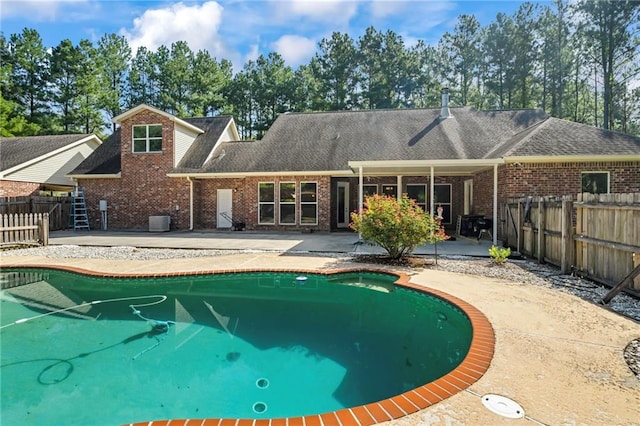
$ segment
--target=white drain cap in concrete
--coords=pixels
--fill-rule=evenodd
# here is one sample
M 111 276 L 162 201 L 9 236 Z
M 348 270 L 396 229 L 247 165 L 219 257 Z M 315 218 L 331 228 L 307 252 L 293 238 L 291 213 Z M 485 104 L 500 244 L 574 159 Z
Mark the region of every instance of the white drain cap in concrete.
M 515 419 L 525 417 L 524 409 L 516 402 L 504 396 L 492 394 L 487 394 L 482 397 L 482 402 L 485 407 L 494 413 L 507 418 Z

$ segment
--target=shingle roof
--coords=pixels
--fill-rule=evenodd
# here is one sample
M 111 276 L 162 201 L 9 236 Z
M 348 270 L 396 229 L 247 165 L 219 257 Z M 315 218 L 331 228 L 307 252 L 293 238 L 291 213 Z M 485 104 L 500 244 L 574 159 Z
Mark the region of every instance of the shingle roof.
M 610 155 L 636 155 L 640 156 L 640 137 L 630 135 L 602 129 L 587 125 L 550 117 L 544 121 L 517 135 L 509 141 L 497 147 L 488 154 L 489 158 L 532 156 L 567 156 Z
M 262 140 L 253 142 L 225 143 L 218 148 L 214 157 L 198 171 L 206 173 L 348 170 L 348 161 L 377 161 L 435 159 L 480 159 L 497 145 L 507 142 L 515 135 L 546 118 L 545 114 L 539 110 L 479 111 L 467 107 L 451 109 L 454 118 L 440 119 L 440 109 L 376 110 L 286 114 L 279 116 Z
M 120 128 L 119 128 L 106 139 L 95 151 L 76 167 L 73 171 L 69 172 L 69 175 L 96 174 L 115 174 L 119 173 L 121 168 L 120 157 Z
M 57 135 L 39 136 L 0 138 L 0 170 L 6 170 L 42 156 L 88 137 L 92 135 L 89 134 L 71 134 L 67 135 Z
M 451 108 L 452 118 L 440 119 L 440 108 L 426 109 L 376 110 L 303 113 L 288 113 L 279 116 L 262 140 L 225 142 L 211 152 L 232 117 L 212 117 L 183 119 L 204 131 L 195 140 L 173 173 L 209 173 L 313 172 L 349 170 L 348 161 L 438 160 L 493 159 L 521 156 L 537 156 L 640 155 L 640 138 L 550 117 L 540 110 L 477 111 L 470 107 Z M 120 171 L 120 137 L 117 131 L 71 174 L 116 173 Z
M 182 120 L 201 129 L 206 133 L 198 135 L 180 163 L 180 167 L 186 170 L 198 169 L 209 155 L 219 137 L 232 119 L 230 116 L 219 116 L 215 117 L 189 118 Z M 121 171 L 121 130 L 119 127 L 101 146 L 69 174 L 73 175 L 116 174 Z
M 216 143 L 225 129 L 232 120 L 232 116 L 219 116 L 215 117 L 189 118 L 183 120 L 205 131 L 198 136 L 186 153 L 178 166 L 179 169 L 199 169 L 212 151 Z

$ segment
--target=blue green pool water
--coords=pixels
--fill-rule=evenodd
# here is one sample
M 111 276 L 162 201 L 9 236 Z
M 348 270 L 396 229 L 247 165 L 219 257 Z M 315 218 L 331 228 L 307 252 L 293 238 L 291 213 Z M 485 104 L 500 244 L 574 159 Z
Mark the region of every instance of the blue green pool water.
M 2 271 L 3 289 L 0 294 L 0 425 L 71 425 L 118 424 L 159 419 L 184 418 L 267 418 L 316 414 L 385 399 L 430 382 L 454 369 L 464 358 L 470 346 L 472 334 L 470 321 L 460 310 L 435 296 L 392 285 L 396 276 L 367 272 L 357 272 L 329 275 L 278 273 L 247 273 L 156 278 L 108 279 L 49 269 L 18 269 Z

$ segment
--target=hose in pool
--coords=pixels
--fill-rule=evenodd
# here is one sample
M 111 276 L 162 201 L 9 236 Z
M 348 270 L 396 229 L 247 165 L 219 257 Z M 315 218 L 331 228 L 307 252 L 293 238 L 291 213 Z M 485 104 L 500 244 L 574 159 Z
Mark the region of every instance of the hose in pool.
M 147 296 L 137 296 L 118 298 L 103 300 L 97 300 L 76 305 L 71 307 L 59 309 L 32 317 L 22 318 L 8 324 L 0 326 L 0 330 L 12 326 L 24 323 L 51 315 L 73 310 L 88 306 L 114 302 L 140 300 L 141 299 L 157 298 L 157 300 L 148 303 L 136 304 L 131 304 L 128 306 L 132 309 L 132 313 L 142 319 L 150 323 L 154 331 L 160 332 L 164 332 L 168 331 L 170 325 L 174 325 L 176 323 L 172 321 L 162 321 L 149 318 L 143 316 L 138 308 L 148 306 L 159 304 L 167 300 L 167 295 L 149 295 Z

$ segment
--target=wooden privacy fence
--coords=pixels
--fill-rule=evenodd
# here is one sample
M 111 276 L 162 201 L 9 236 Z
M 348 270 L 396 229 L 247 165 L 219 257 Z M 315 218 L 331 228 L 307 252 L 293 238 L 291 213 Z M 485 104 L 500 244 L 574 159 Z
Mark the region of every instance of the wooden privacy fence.
M 10 214 L 45 213 L 49 214 L 49 222 L 50 230 L 59 230 L 68 229 L 70 223 L 69 219 L 72 209 L 72 201 L 71 197 L 28 196 L 27 196 L 19 197 L 0 197 L 0 215 Z
M 576 211 L 576 232 L 574 238 L 576 243 L 575 264 L 579 270 L 587 272 L 590 277 L 595 277 L 607 283 L 615 283 L 620 281 L 634 269 L 634 253 L 637 253 L 635 261 L 640 261 L 640 193 L 634 194 L 578 194 L 578 200 L 573 204 Z M 636 279 L 631 287 L 640 291 L 640 280 Z
M 501 211 L 501 235 L 505 244 L 523 254 L 560 267 L 563 273 L 568 273 L 573 270 L 581 272 L 593 279 L 611 285 L 616 284 L 629 274 L 640 260 L 640 194 L 578 194 L 575 202 L 570 195 L 558 199 L 554 197 L 530 197 L 523 199 L 509 201 Z M 635 279 L 632 289 L 640 290 L 640 279 Z
M 47 213 L 42 213 L 38 214 L 24 214 L 4 215 L 0 216 L 1 220 L 0 227 L 0 245 L 4 246 L 40 244 L 45 246 L 48 245 L 49 229 L 49 217 Z

